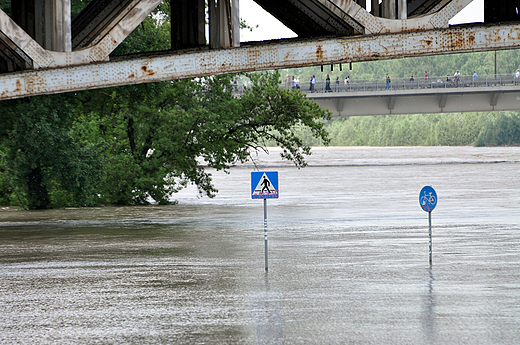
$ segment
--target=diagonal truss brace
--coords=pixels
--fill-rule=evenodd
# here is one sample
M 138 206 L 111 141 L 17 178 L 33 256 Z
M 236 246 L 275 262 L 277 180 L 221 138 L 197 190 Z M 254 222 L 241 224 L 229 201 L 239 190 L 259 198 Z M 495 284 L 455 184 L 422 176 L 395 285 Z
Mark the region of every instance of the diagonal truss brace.
M 408 19 L 403 19 L 397 20 L 378 17 L 372 15 L 359 5 L 352 0 L 317 0 L 324 4 L 329 3 L 333 4 L 342 12 L 353 20 L 361 25 L 365 30 L 365 34 L 377 34 L 392 33 L 414 31 L 438 29 L 448 27 L 448 21 L 474 0 L 452 0 L 443 8 L 435 12 L 430 14 Z
M 21 50 L 28 58 L 32 60 L 33 69 L 52 68 L 74 65 L 89 64 L 94 62 L 107 61 L 110 53 L 143 21 L 163 0 L 141 0 L 132 4 L 132 8 L 126 12 L 124 16 L 116 18 L 117 22 L 112 24 L 110 30 L 91 47 L 70 52 L 62 52 L 46 50 L 33 39 L 4 12 L 0 9 L 0 32 L 7 38 L 12 50 Z

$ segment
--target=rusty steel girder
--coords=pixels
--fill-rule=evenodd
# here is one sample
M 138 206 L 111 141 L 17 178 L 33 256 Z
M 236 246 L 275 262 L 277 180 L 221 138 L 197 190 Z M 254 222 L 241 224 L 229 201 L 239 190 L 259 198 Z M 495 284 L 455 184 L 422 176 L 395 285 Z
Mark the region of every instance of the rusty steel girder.
M 48 94 L 114 86 L 143 83 L 248 71 L 269 70 L 283 68 L 388 59 L 426 55 L 520 48 L 520 27 L 514 23 L 508 25 L 481 25 L 459 26 L 447 29 L 347 38 L 335 38 L 299 41 L 285 41 L 256 43 L 232 49 L 198 50 L 190 52 L 147 55 L 132 59 L 50 69 L 19 72 L 7 75 L 0 75 L 0 100 L 43 94 Z

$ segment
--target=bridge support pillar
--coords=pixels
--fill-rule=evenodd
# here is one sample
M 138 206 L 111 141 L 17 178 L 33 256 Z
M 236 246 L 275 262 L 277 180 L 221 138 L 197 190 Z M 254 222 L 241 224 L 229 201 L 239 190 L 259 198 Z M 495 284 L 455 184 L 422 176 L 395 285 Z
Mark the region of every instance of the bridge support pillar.
M 71 9 L 70 0 L 11 0 L 12 19 L 30 36 L 39 44 L 43 47 L 50 50 L 61 52 L 68 52 L 72 51 L 71 17 Z
M 215 49 L 219 48 L 240 47 L 240 31 L 239 8 L 239 0 L 208 0 L 209 14 L 209 23 L 210 47 Z
M 376 17 L 380 17 L 380 9 L 379 0 L 371 0 L 371 11 L 372 15 Z
M 390 19 L 396 19 L 396 0 L 383 0 L 382 5 L 383 5 L 382 12 L 382 17 Z
M 205 28 L 205 0 L 171 0 L 171 49 L 181 49 L 206 45 Z
M 48 15 L 49 11 L 46 10 L 45 23 L 49 22 L 53 23 L 49 26 L 46 25 L 45 36 L 51 36 L 50 40 L 45 41 L 50 41 L 51 45 L 50 50 L 61 52 L 72 52 L 71 16 L 71 0 L 45 0 L 45 8 L 48 8 L 52 6 L 52 14 Z M 48 29 L 52 29 L 52 31 L 47 31 Z
M 407 19 L 407 0 L 398 0 L 398 19 Z
M 494 108 L 495 107 L 497 106 L 498 101 L 499 97 L 499 93 L 495 92 L 492 95 L 490 103 L 490 106 Z
M 397 18 L 396 13 L 396 8 L 395 4 L 396 0 L 383 0 L 383 4 L 382 2 L 383 8 L 383 13 L 382 17 L 384 18 L 393 19 Z

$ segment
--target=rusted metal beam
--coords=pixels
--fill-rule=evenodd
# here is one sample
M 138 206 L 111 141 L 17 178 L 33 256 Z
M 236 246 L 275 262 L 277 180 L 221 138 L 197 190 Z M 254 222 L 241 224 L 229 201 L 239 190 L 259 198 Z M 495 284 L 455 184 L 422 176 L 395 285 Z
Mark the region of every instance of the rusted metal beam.
M 239 13 L 238 0 L 208 0 L 209 24 L 209 47 L 215 49 L 221 48 L 240 47 L 240 37 L 239 28 L 240 24 Z
M 302 41 L 284 41 L 245 45 L 239 48 L 212 50 L 201 50 L 184 53 L 168 53 L 143 56 L 138 58 L 86 65 L 13 73 L 0 76 L 0 99 L 16 98 L 40 94 L 48 94 L 96 88 L 196 77 L 247 71 L 267 70 L 305 66 L 399 58 L 416 56 L 520 48 L 520 27 L 515 24 L 491 26 L 485 25 L 458 26 L 447 29 L 347 38 L 336 38 Z

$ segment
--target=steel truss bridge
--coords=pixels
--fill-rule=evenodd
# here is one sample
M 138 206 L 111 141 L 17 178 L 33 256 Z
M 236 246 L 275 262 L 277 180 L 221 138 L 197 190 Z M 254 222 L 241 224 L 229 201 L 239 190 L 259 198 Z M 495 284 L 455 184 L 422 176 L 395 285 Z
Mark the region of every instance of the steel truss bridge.
M 170 0 L 171 30 L 171 50 L 159 52 L 149 52 L 131 56 L 110 56 L 115 49 L 163 0 L 91 0 L 77 16 L 71 19 L 71 0 L 11 0 L 11 6 L 0 12 L 0 100 L 89 89 L 238 72 L 333 64 L 426 55 L 520 48 L 519 0 L 484 0 L 484 23 L 449 26 L 449 21 L 473 0 L 381 0 L 370 0 L 371 12 L 367 12 L 367 0 L 253 0 L 296 33 L 299 38 L 247 43 L 240 43 L 239 26 L 239 0 Z M 206 15 L 206 1 L 208 6 L 209 40 L 205 35 Z

